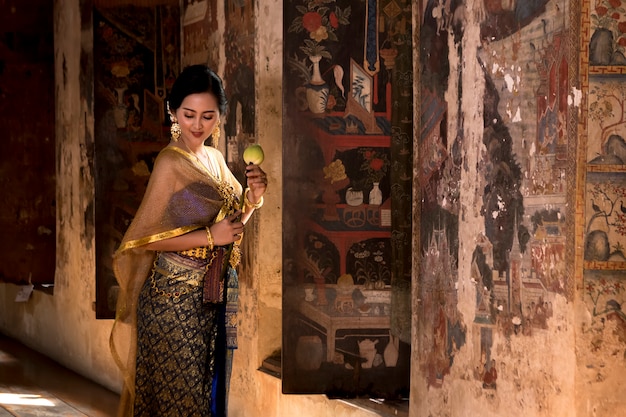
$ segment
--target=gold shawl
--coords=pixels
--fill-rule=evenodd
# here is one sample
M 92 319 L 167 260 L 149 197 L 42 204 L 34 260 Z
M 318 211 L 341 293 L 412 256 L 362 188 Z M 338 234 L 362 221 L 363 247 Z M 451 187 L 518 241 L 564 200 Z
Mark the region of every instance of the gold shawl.
M 110 336 L 110 348 L 114 359 L 123 374 L 124 382 L 119 414 L 125 416 L 133 407 L 136 351 L 136 312 L 138 296 L 145 280 L 150 273 L 156 252 L 142 248 L 145 244 L 181 235 L 210 225 L 224 218 L 235 210 L 242 192 L 242 187 L 227 166 L 222 154 L 216 148 L 206 147 L 207 152 L 217 169 L 217 175 L 213 174 L 191 154 L 171 144 L 159 153 L 144 196 L 135 216 L 113 258 L 113 267 L 120 288 L 118 298 L 116 316 Z

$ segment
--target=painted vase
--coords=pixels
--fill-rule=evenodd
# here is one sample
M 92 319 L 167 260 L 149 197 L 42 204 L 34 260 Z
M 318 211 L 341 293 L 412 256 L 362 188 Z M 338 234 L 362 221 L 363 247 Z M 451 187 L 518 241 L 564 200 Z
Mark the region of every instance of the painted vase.
M 363 191 L 359 190 L 355 190 L 351 187 L 347 189 L 346 194 L 346 204 L 350 205 L 351 206 L 358 206 L 362 204 L 364 199 Z
M 124 94 L 127 88 L 123 87 L 121 88 L 115 88 L 117 96 L 117 104 L 114 109 L 114 115 L 115 123 L 117 128 L 126 128 L 127 126 L 128 110 L 124 102 Z
M 399 355 L 399 338 L 391 334 L 390 331 L 389 337 L 389 341 L 383 353 L 384 361 L 386 367 L 396 367 Z
M 306 86 L 306 96 L 309 109 L 313 114 L 321 114 L 325 113 L 328 99 L 329 88 L 321 76 L 319 65 L 322 56 L 315 55 L 309 56 L 309 60 L 313 63 L 313 70 L 310 82 Z
M 369 204 L 372 205 L 378 205 L 382 204 L 382 192 L 379 187 L 379 182 L 375 182 L 374 181 L 372 190 L 370 191 L 369 198 Z

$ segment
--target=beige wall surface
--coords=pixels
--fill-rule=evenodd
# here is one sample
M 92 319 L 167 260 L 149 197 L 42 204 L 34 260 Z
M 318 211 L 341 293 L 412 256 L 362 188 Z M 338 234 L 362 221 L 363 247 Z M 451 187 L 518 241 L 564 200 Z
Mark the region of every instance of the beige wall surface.
M 119 389 L 120 376 L 108 350 L 108 338 L 112 320 L 96 321 L 93 303 L 95 299 L 95 264 L 93 212 L 94 195 L 93 175 L 88 152 L 93 140 L 93 109 L 87 99 L 84 84 L 92 79 L 89 74 L 81 74 L 81 65 L 88 68 L 89 61 L 81 63 L 81 56 L 89 56 L 92 36 L 90 28 L 82 31 L 81 14 L 78 1 L 56 2 L 54 16 L 56 99 L 57 177 L 57 254 L 54 295 L 35 290 L 27 302 L 14 302 L 19 287 L 9 284 L 0 285 L 0 331 L 47 355 L 73 370 L 90 378 L 113 390 Z

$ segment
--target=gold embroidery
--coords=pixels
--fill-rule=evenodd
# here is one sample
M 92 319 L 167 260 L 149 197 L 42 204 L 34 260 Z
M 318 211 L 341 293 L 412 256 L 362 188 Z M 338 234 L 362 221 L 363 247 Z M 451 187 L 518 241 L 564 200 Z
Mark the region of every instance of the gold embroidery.
M 212 248 L 204 247 L 199 247 L 191 249 L 178 252 L 179 254 L 196 258 L 201 259 L 207 259 L 211 256 L 211 262 L 216 256 L 215 252 Z
M 150 280 L 151 288 L 158 294 L 165 297 L 177 299 L 181 296 L 189 293 L 195 287 L 200 287 L 202 283 L 207 270 L 211 265 L 213 261 L 217 256 L 217 251 L 212 251 L 209 259 L 207 256 L 208 262 L 200 268 L 195 268 L 177 262 L 165 253 L 161 253 L 155 257 L 153 264 L 152 272 L 150 276 Z M 187 285 L 179 291 L 166 291 L 158 287 L 155 274 L 158 273 L 168 280 L 169 285 L 179 282 Z
M 233 246 L 230 257 L 229 262 L 232 268 L 236 268 L 239 264 L 241 260 L 241 250 L 239 245 L 239 241 L 233 244 Z

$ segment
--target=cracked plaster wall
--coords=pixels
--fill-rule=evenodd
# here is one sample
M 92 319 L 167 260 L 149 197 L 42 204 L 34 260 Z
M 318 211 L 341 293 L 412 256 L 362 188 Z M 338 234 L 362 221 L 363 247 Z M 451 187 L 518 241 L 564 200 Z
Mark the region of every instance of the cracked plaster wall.
M 586 271 L 583 279 L 582 247 L 585 212 L 613 213 L 622 188 L 611 189 L 597 206 L 593 208 L 585 191 L 585 146 L 602 149 L 588 160 L 606 151 L 602 132 L 587 133 L 585 91 L 585 58 L 589 20 L 584 13 L 602 14 L 605 3 L 613 14 L 622 2 L 574 2 L 558 1 L 516 2 L 471 0 L 449 12 L 449 27 L 443 37 L 433 35 L 427 26 L 440 16 L 432 10 L 438 2 L 424 2 L 423 13 L 415 18 L 423 24 L 416 43 L 422 45 L 420 80 L 415 80 L 422 104 L 433 97 L 433 80 L 442 80 L 431 72 L 430 56 L 447 49 L 444 60 L 450 68 L 439 97 L 447 113 L 439 127 L 421 137 L 415 149 L 430 156 L 435 142 L 444 145 L 440 175 L 448 181 L 444 187 L 422 188 L 419 198 L 422 204 L 415 216 L 424 224 L 435 206 L 458 220 L 458 227 L 442 246 L 442 235 L 423 227 L 420 232 L 435 235 L 422 250 L 451 248 L 452 279 L 447 283 L 455 289 L 444 298 L 436 298 L 437 276 L 421 270 L 414 278 L 414 363 L 420 363 L 412 368 L 411 415 L 418 416 L 589 416 L 622 415 L 625 410 L 623 379 L 625 353 L 619 272 L 614 272 L 603 280 Z M 602 100 L 621 87 L 602 79 L 590 100 L 593 108 L 618 108 L 623 95 L 616 94 L 618 105 Z M 506 28 L 505 20 L 520 15 L 521 4 L 535 10 L 535 16 L 520 22 L 519 29 Z M 520 182 L 498 183 L 497 175 L 518 170 Z M 595 116 L 601 128 L 620 118 L 620 112 Z M 436 265 L 427 252 L 420 263 Z M 499 262 L 497 246 L 507 246 Z M 439 47 L 428 48 L 427 43 L 437 38 Z M 512 235 L 512 244 L 504 244 L 505 234 Z M 582 30 L 578 32 L 581 23 L 578 6 L 583 9 Z M 579 40 L 583 56 L 578 64 Z M 488 194 L 497 194 L 491 206 Z M 429 189 L 435 189 L 440 194 L 429 196 Z M 515 221 L 503 222 L 508 214 Z M 447 325 L 438 326 L 441 316 Z

